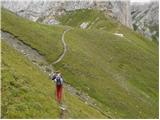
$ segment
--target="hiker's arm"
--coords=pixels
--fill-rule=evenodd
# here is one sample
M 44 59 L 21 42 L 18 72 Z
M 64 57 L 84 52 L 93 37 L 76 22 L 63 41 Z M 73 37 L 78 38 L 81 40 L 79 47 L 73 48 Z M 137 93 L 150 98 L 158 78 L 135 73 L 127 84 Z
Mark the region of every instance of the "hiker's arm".
M 52 79 L 54 82 L 57 82 L 56 77 L 53 76 Z
M 52 80 L 55 80 L 56 76 L 57 75 L 53 75 Z

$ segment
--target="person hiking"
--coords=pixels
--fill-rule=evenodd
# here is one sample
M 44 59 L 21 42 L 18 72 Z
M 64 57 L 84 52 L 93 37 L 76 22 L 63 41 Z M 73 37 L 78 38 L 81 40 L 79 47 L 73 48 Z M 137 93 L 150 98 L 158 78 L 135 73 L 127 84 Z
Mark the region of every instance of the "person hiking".
M 61 103 L 62 98 L 62 94 L 63 84 L 64 81 L 60 72 L 58 71 L 56 72 L 55 72 L 52 78 L 52 80 L 54 80 L 56 84 L 56 99 L 58 103 Z

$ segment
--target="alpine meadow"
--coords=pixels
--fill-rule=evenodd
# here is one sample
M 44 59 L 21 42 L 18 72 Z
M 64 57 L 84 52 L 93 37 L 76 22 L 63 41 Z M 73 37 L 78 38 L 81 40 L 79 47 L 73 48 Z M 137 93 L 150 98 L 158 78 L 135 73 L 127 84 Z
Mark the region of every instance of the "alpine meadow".
M 97 2 L 91 7 L 88 4 L 84 5 L 85 1 L 78 2 L 70 1 L 61 2 L 51 1 L 47 5 L 47 1 L 44 1 L 45 10 L 48 11 L 54 8 L 52 12 L 47 12 L 42 15 L 35 21 L 29 18 L 33 14 L 38 14 L 30 12 L 30 10 L 39 8 L 38 10 L 43 9 L 39 2 L 41 1 L 35 1 L 29 2 L 21 1 L 20 5 L 25 4 L 30 7 L 23 8 L 20 13 L 16 12 L 16 2 L 14 2 L 3 0 L 1 10 L 1 96 L 1 118 L 5 119 L 32 118 L 46 119 L 69 118 L 84 118 L 91 119 L 95 118 L 100 119 L 120 119 L 118 118 L 127 119 L 159 119 L 159 113 L 159 46 L 154 36 L 154 40 L 139 32 L 135 31 L 133 27 L 129 24 L 126 25 L 115 17 L 116 16 L 111 15 L 111 10 L 107 8 L 104 10 L 99 9 L 99 5 L 106 6 L 102 3 Z M 60 105 L 56 100 L 56 83 L 52 79 L 52 74 L 56 71 L 61 73 L 63 77 L 62 103 Z M 43 21 L 53 18 L 59 23 L 53 24 L 47 24 Z M 109 1 L 107 2 L 111 2 L 112 7 L 116 6 L 126 7 L 118 3 Z M 75 7 L 74 10 L 68 7 L 71 3 L 74 6 L 79 5 L 83 8 Z M 12 9 L 9 8 L 9 4 L 5 6 L 5 2 L 10 3 Z M 54 6 L 48 7 L 52 4 L 58 5 L 58 9 Z M 58 13 L 53 14 L 56 9 Z

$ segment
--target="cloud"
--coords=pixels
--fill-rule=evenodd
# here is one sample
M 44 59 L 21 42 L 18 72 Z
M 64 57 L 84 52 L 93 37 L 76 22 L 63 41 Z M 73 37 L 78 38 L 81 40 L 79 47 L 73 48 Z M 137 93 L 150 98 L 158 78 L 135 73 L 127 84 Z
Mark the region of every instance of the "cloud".
M 156 1 L 158 0 L 129 0 L 132 2 L 147 2 Z

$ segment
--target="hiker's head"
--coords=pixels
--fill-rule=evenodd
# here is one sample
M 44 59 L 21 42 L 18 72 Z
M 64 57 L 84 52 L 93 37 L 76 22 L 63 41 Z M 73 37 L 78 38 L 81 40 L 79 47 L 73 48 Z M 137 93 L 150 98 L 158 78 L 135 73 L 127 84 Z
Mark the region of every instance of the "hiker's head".
M 61 76 L 61 73 L 56 74 L 59 76 Z
M 61 74 L 60 71 L 55 71 L 56 74 Z

